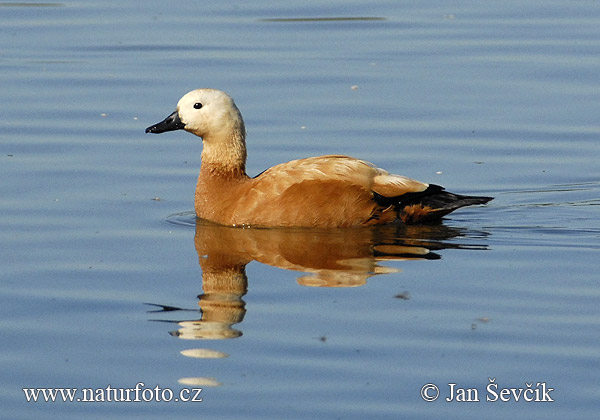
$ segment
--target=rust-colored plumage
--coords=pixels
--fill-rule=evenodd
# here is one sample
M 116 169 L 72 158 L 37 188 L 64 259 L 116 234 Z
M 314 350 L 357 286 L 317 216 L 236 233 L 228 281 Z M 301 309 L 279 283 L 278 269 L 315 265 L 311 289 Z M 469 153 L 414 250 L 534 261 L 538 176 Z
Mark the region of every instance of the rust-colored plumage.
M 195 196 L 195 209 L 198 217 L 225 225 L 271 227 L 275 226 L 318 227 L 346 227 L 393 223 L 399 221 L 406 223 L 426 223 L 434 221 L 462 206 L 487 203 L 492 197 L 463 196 L 447 192 L 441 187 L 420 182 L 403 176 L 391 174 L 365 161 L 341 155 L 331 155 L 295 160 L 272 167 L 252 179 L 245 172 L 246 152 L 244 123 L 241 114 L 232 99 L 226 93 L 213 89 L 198 89 L 187 94 L 179 101 L 176 111 L 163 121 L 148 128 L 146 132 L 158 133 L 179 129 L 184 129 L 203 138 L 202 163 Z

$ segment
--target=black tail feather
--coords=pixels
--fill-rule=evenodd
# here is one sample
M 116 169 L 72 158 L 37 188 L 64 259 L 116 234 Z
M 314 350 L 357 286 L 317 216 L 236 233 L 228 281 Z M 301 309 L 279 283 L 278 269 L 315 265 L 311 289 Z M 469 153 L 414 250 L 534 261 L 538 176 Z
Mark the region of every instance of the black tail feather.
M 493 199 L 493 197 L 460 195 L 448 192 L 442 187 L 434 184 L 430 184 L 427 189 L 421 192 L 409 193 L 394 197 L 385 197 L 375 193 L 375 199 L 380 205 L 387 206 L 393 205 L 398 212 L 400 218 L 407 223 L 429 223 L 437 221 L 442 217 L 457 209 L 465 206 L 485 204 Z

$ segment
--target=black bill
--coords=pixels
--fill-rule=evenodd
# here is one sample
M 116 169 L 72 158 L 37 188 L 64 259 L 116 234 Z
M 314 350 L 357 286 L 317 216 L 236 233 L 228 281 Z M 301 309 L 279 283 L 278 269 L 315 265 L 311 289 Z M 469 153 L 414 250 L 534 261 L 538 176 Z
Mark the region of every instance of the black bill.
M 177 110 L 171 114 L 164 120 L 145 129 L 145 133 L 154 133 L 156 134 L 185 128 L 185 124 L 180 120 Z

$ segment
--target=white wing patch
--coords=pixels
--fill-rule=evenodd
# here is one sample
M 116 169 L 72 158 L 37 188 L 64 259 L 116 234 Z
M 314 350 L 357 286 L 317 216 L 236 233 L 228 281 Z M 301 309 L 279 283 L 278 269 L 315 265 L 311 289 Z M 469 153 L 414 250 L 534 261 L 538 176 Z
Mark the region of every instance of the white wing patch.
M 420 182 L 404 176 L 391 174 L 387 173 L 383 173 L 374 177 L 372 190 L 385 197 L 396 197 L 407 193 L 420 192 L 426 190 L 429 184 Z

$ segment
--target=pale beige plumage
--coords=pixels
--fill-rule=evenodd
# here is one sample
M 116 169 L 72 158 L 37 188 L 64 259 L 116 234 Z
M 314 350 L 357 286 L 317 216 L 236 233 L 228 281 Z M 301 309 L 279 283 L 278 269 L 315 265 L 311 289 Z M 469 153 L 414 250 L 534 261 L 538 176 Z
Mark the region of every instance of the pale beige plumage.
M 266 227 L 271 226 L 344 227 L 389 223 L 399 220 L 406 222 L 431 221 L 465 205 L 486 203 L 491 197 L 465 197 L 446 192 L 441 187 L 420 182 L 403 176 L 391 174 L 365 161 L 341 155 L 331 155 L 295 160 L 272 167 L 252 179 L 245 172 L 246 152 L 244 123 L 241 114 L 232 99 L 226 93 L 212 89 L 199 89 L 188 93 L 178 103 L 177 110 L 163 121 L 148 128 L 146 132 L 160 133 L 177 129 L 183 129 L 203 138 L 202 162 L 195 195 L 195 209 L 198 217 L 225 225 Z

